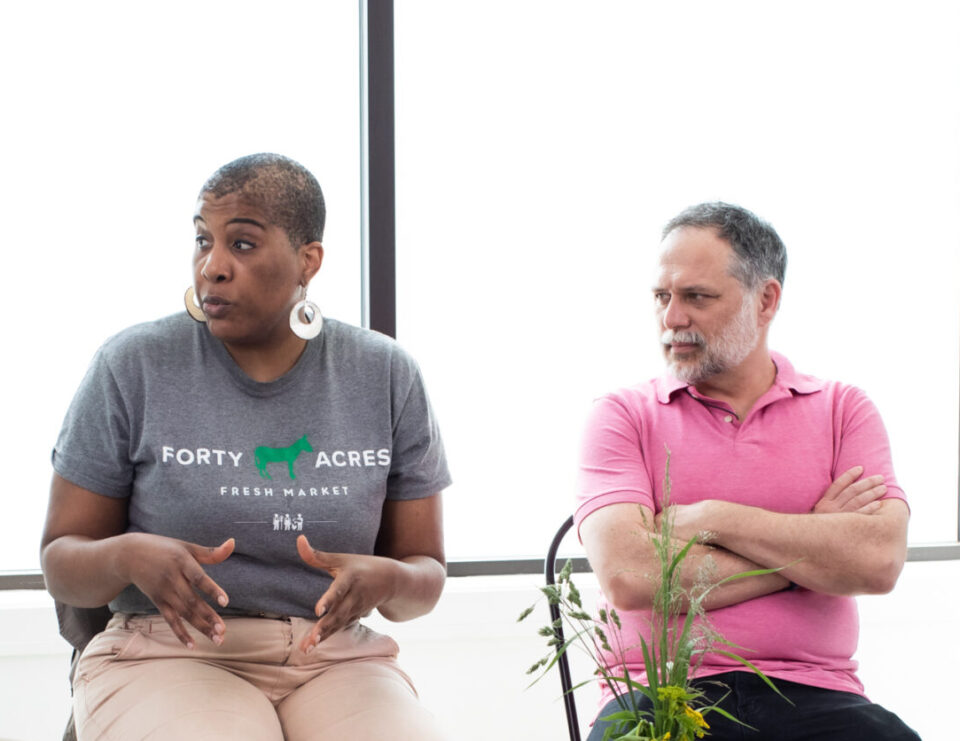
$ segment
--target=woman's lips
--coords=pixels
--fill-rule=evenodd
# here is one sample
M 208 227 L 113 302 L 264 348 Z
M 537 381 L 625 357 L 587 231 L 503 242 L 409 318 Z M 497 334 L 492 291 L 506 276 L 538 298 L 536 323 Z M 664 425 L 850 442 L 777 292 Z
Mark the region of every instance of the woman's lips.
M 202 302 L 202 307 L 205 314 L 210 318 L 221 318 L 227 314 L 231 307 L 230 303 L 219 297 L 205 297 Z

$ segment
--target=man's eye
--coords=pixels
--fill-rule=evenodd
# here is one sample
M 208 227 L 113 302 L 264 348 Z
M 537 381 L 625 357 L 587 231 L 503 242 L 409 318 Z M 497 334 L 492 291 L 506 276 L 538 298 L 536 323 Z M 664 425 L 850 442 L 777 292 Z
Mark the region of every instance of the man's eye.
M 668 293 L 654 293 L 654 302 L 662 306 L 662 305 L 666 305 L 669 301 L 670 297 Z
M 201 235 L 197 235 L 195 239 L 197 249 L 203 249 L 207 248 L 210 244 L 209 240 L 205 237 Z
M 234 242 L 234 248 L 240 251 L 248 251 L 254 249 L 256 245 L 251 242 L 243 240 L 238 240 Z

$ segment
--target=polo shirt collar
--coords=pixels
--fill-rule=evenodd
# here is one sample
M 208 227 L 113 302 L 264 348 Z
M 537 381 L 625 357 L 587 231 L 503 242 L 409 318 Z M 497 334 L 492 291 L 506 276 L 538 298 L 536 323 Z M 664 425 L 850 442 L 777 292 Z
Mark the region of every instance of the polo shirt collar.
M 678 379 L 670 373 L 666 373 L 655 380 L 658 401 L 663 404 L 668 404 L 675 392 L 689 387 L 692 385 Z
M 777 368 L 777 375 L 773 385 L 798 394 L 809 394 L 818 392 L 826 388 L 826 382 L 809 375 L 797 373 L 792 365 L 786 357 L 776 352 L 771 352 L 771 356 Z
M 797 373 L 786 357 L 776 352 L 770 352 L 771 356 L 777 368 L 777 374 L 773 386 L 787 393 L 804 394 L 816 393 L 825 387 L 825 383 L 811 376 Z M 674 394 L 678 391 L 692 387 L 692 385 L 677 378 L 668 372 L 655 380 L 657 398 L 660 403 L 667 404 L 672 400 Z

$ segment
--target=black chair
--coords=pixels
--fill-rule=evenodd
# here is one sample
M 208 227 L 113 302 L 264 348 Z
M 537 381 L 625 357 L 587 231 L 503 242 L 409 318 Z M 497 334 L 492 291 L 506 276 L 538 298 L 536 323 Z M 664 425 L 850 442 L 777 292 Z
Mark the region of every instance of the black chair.
M 562 652 L 559 656 L 557 663 L 563 691 L 563 699 L 570 741 L 581 741 L 577 711 L 570 673 L 569 662 L 566 652 Z M 545 577 L 547 585 L 555 585 L 556 556 L 559 546 L 567 532 L 572 528 L 574 520 L 572 514 L 560 527 L 554 536 L 547 553 L 545 561 Z M 559 606 L 550 603 L 549 608 L 552 622 L 557 622 L 560 618 Z M 557 633 L 561 643 L 557 653 L 565 640 L 562 625 L 558 623 Z M 588 570 L 582 568 L 574 570 Z

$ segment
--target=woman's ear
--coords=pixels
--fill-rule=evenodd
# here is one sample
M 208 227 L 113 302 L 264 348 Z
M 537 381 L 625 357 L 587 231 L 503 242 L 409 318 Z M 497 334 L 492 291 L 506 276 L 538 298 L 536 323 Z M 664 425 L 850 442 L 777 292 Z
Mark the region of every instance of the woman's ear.
M 321 242 L 315 241 L 303 245 L 299 248 L 298 253 L 301 261 L 302 279 L 303 285 L 306 285 L 316 274 L 320 269 L 323 260 L 324 250 Z

